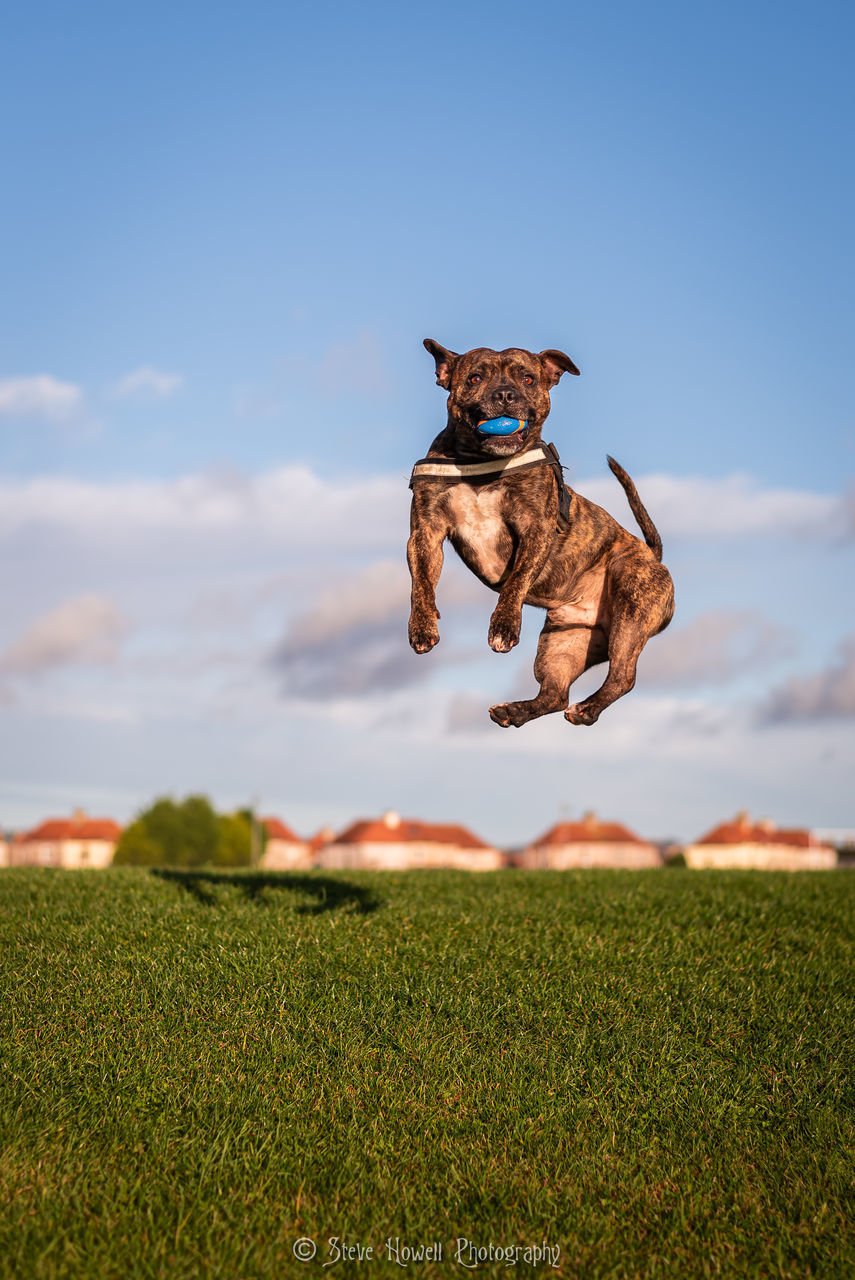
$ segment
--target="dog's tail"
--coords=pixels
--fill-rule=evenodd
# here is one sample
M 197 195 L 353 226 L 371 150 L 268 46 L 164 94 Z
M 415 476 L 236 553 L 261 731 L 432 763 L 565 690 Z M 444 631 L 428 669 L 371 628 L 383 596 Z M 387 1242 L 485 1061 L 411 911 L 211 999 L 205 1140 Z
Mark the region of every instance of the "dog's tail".
M 653 552 L 657 560 L 661 562 L 662 556 L 662 544 L 660 536 L 638 494 L 635 484 L 627 473 L 612 457 L 607 455 L 607 460 L 609 467 L 624 489 L 631 510 L 643 534 L 645 542 Z

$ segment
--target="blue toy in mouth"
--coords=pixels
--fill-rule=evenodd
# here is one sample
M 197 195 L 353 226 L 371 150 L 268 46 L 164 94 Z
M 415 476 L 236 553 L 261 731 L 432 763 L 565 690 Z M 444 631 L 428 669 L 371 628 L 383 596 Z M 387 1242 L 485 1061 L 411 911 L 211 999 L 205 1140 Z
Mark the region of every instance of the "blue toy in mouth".
M 507 417 L 499 417 L 478 423 L 477 429 L 480 433 L 494 435 L 509 435 L 522 431 L 526 426 L 526 420 L 519 420 Z

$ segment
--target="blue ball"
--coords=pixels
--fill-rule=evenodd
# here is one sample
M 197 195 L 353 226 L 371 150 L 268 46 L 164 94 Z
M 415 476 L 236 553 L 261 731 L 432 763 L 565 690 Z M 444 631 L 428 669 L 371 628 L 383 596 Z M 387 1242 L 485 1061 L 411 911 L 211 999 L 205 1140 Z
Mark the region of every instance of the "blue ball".
M 524 430 L 527 421 L 514 419 L 507 417 L 499 417 L 491 420 L 487 420 L 479 423 L 477 428 L 482 434 L 501 435 L 508 435 Z

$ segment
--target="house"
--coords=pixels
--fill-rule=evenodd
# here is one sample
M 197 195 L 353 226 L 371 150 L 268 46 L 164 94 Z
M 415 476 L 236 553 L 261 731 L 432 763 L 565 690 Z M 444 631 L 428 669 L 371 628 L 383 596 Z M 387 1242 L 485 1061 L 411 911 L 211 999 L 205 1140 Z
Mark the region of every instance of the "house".
M 731 821 L 719 825 L 684 850 L 686 865 L 693 868 L 753 868 L 771 870 L 816 870 L 833 868 L 837 863 L 837 852 L 832 846 L 820 843 L 808 830 L 777 829 L 768 819 L 753 823 L 746 812 L 741 812 Z
M 503 856 L 497 849 L 486 844 L 461 825 L 438 825 L 402 818 L 396 813 L 389 811 L 382 818 L 357 821 L 331 841 L 321 846 L 316 853 L 316 865 L 328 869 L 402 869 L 432 867 L 451 867 L 469 870 L 493 870 L 503 866 Z
M 110 819 L 88 817 L 83 811 L 78 810 L 68 819 L 49 819 L 33 829 L 17 836 L 10 846 L 10 864 L 17 866 L 36 866 L 70 868 L 102 868 L 110 865 L 122 828 Z
M 312 852 L 307 842 L 300 839 L 285 824 L 275 817 L 268 817 L 260 820 L 266 836 L 264 852 L 261 861 L 261 866 L 266 870 L 308 869 L 312 864 Z
M 318 865 L 318 854 L 322 848 L 334 841 L 335 837 L 335 833 L 332 827 L 325 825 L 317 831 L 315 835 L 310 837 L 308 843 L 313 867 Z
M 656 846 L 641 839 L 622 825 L 612 822 L 602 822 L 591 812 L 587 812 L 580 821 L 558 823 L 514 857 L 515 865 L 525 869 L 551 869 L 562 870 L 574 868 L 608 867 L 641 868 L 662 866 L 662 861 Z

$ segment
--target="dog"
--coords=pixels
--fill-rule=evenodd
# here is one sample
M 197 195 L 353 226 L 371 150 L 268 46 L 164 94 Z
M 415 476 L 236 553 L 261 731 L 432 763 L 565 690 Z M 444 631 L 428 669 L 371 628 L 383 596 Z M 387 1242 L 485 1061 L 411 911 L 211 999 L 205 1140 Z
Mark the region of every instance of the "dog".
M 447 538 L 468 568 L 499 596 L 489 624 L 488 643 L 495 652 L 508 652 L 519 643 L 523 603 L 546 610 L 533 671 L 541 690 L 533 699 L 497 704 L 488 711 L 494 723 L 519 727 L 535 718 L 561 710 L 572 725 L 593 725 L 606 707 L 635 687 L 636 663 L 647 640 L 668 626 L 674 610 L 672 577 L 661 562 L 662 542 L 628 474 L 610 457 L 607 463 L 622 486 L 645 541 L 626 531 L 605 510 L 565 487 L 557 452 L 541 441 L 541 431 L 550 409 L 550 391 L 565 373 L 579 375 L 579 369 L 563 351 L 477 348 L 460 355 L 427 338 L 423 345 L 435 359 L 437 384 L 448 391 L 448 421 L 412 474 L 411 532 L 406 552 L 412 580 L 409 643 L 417 654 L 427 654 L 439 642 L 436 590 L 443 562 L 443 543 Z M 608 660 L 608 673 L 600 688 L 583 701 L 569 706 L 569 689 L 584 671 Z

